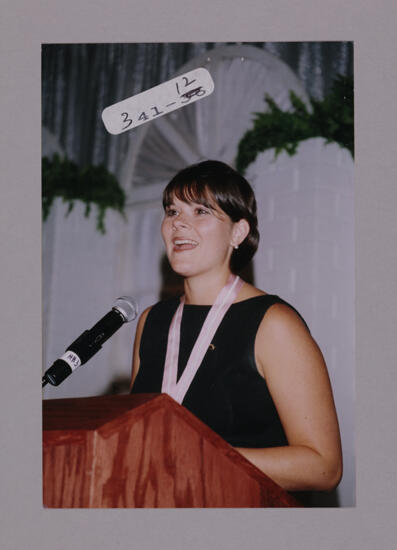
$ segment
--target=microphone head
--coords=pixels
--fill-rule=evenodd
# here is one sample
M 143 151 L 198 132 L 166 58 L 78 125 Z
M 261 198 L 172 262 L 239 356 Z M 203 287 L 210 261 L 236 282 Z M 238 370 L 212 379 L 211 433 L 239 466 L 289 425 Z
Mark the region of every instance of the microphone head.
M 126 322 L 130 322 L 136 318 L 138 314 L 138 307 L 136 301 L 132 298 L 128 296 L 124 296 L 117 298 L 112 307 L 112 309 L 117 309 L 121 314 Z

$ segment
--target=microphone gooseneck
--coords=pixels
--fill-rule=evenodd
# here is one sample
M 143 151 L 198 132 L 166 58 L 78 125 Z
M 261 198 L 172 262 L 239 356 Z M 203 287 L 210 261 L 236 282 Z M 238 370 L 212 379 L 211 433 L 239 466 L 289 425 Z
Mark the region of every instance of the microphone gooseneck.
M 133 299 L 127 296 L 124 296 L 117 299 L 114 303 L 111 310 L 90 329 L 83 332 L 66 350 L 63 356 L 56 360 L 51 367 L 47 370 L 42 379 L 42 388 L 48 383 L 52 385 L 57 386 L 71 374 L 76 369 L 87 362 L 92 356 L 100 350 L 104 342 L 110 338 L 124 323 L 129 322 L 136 318 L 138 311 L 136 303 Z

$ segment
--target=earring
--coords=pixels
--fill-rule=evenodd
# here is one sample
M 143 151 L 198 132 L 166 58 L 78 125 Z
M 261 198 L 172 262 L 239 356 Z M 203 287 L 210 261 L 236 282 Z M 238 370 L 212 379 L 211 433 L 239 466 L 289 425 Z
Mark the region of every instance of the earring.
M 233 247 L 236 251 L 239 247 L 238 245 L 234 245 Z

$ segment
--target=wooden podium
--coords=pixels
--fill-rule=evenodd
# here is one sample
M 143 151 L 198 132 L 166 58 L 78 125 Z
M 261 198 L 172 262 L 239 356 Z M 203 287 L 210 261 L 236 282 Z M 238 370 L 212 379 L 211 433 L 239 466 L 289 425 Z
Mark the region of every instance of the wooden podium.
M 92 508 L 165 507 L 169 508 L 212 507 L 295 507 L 301 504 L 261 472 L 195 416 L 165 394 L 141 394 L 68 399 L 43 400 L 43 503 L 46 508 Z

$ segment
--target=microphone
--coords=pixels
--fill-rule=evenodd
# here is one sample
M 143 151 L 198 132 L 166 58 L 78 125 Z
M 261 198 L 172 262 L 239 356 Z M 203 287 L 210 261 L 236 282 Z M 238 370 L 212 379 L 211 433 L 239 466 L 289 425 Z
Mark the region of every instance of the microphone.
M 136 302 L 130 297 L 126 296 L 122 296 L 115 301 L 110 312 L 109 312 L 102 318 L 89 330 L 84 331 L 66 350 L 65 354 L 55 361 L 51 367 L 46 371 L 42 379 L 42 388 L 48 383 L 57 386 L 71 374 L 76 369 L 85 363 L 96 353 L 101 349 L 103 343 L 111 337 L 125 322 L 129 322 L 136 318 L 138 313 L 138 308 Z

